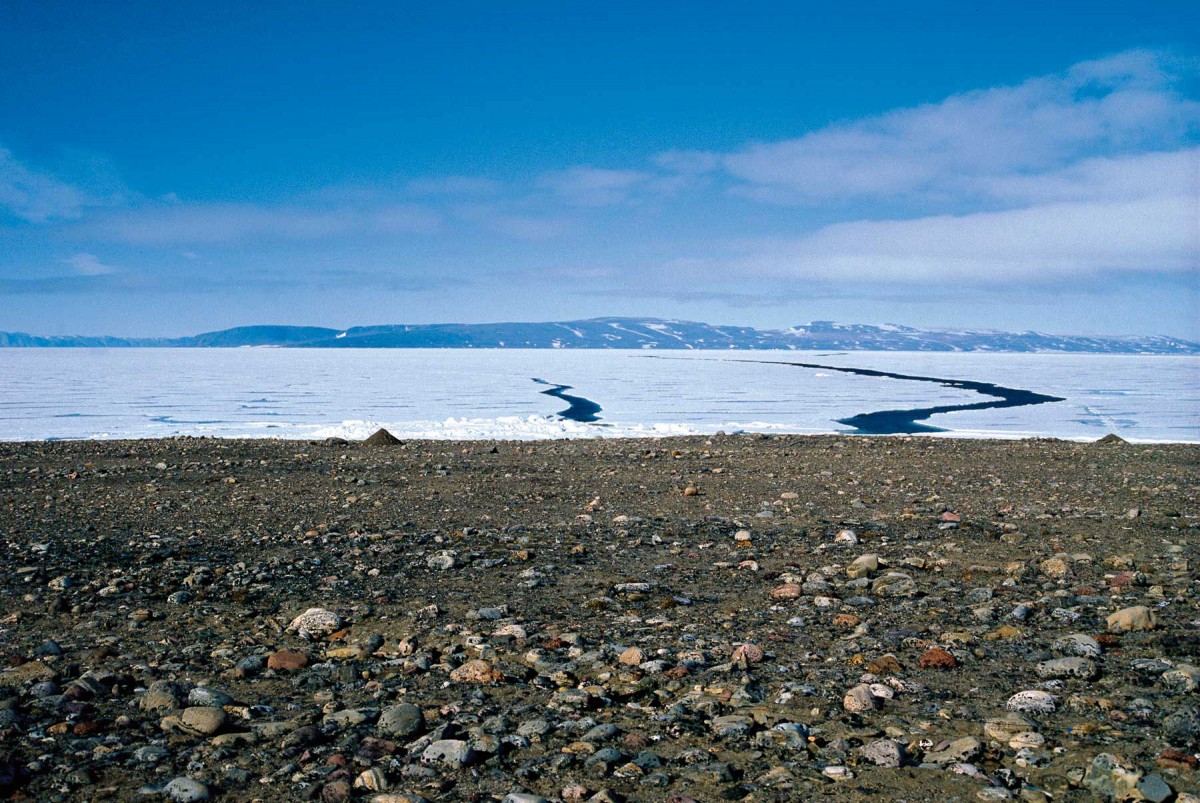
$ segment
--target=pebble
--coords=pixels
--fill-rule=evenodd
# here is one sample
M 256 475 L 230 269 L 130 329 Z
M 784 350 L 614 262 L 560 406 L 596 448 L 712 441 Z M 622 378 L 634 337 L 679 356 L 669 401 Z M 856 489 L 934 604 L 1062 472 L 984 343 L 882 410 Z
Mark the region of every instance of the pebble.
M 204 783 L 185 777 L 178 777 L 169 781 L 163 789 L 163 794 L 173 803 L 195 803 L 210 800 L 210 791 Z
M 440 764 L 450 766 L 466 766 L 475 762 L 477 754 L 466 741 L 455 739 L 445 739 L 432 742 L 423 751 L 421 755 L 421 761 L 426 764 Z
M 978 739 L 968 736 L 950 742 L 940 749 L 925 753 L 924 759 L 925 763 L 940 764 L 946 764 L 966 762 L 974 758 L 980 753 L 982 746 Z
M 874 694 L 870 685 L 866 684 L 860 684 L 847 691 L 843 699 L 843 708 L 852 713 L 861 713 L 874 710 L 880 706 L 881 700 Z
M 310 640 L 317 640 L 325 637 L 343 628 L 343 620 L 339 615 L 326 609 L 314 607 L 295 617 L 289 625 L 288 630 L 293 631 L 303 638 Z
M 647 657 L 644 651 L 637 647 L 627 647 L 618 657 L 618 662 L 624 665 L 631 666 L 638 666 L 646 661 Z
M 420 734 L 425 729 L 425 719 L 422 710 L 418 707 L 409 703 L 401 703 L 386 708 L 381 712 L 376 727 L 377 732 L 381 737 L 406 739 Z
M 1009 710 L 1020 713 L 1043 714 L 1053 713 L 1057 709 L 1056 697 L 1048 692 L 1040 690 L 1028 690 L 1016 693 L 1009 698 L 1006 705 Z
M 1157 622 L 1157 618 L 1150 608 L 1143 606 L 1133 606 L 1116 611 L 1107 617 L 1107 627 L 1110 632 L 1144 631 L 1155 629 Z
M 1051 650 L 1059 654 L 1075 656 L 1086 658 L 1098 658 L 1102 653 L 1102 648 L 1098 641 L 1092 637 L 1084 634 L 1070 634 L 1052 641 Z
M 221 729 L 225 723 L 227 718 L 225 711 L 221 708 L 209 706 L 195 706 L 184 709 L 179 718 L 182 727 L 189 732 L 200 735 L 212 735 Z
M 880 564 L 879 556 L 873 553 L 869 553 L 856 558 L 846 569 L 846 575 L 852 579 L 863 578 L 868 577 L 878 571 Z
M 1044 661 L 1037 664 L 1035 670 L 1039 677 L 1051 679 L 1062 678 L 1073 678 L 1087 680 L 1092 680 L 1099 676 L 1099 670 L 1097 664 L 1088 658 L 1073 656 Z
M 460 683 L 488 684 L 502 682 L 504 678 L 503 673 L 495 669 L 485 660 L 472 660 L 453 670 L 450 674 L 450 678 L 453 682 Z
M 308 663 L 308 656 L 300 652 L 289 650 L 279 650 L 268 656 L 266 664 L 268 669 L 279 671 L 295 671 L 304 668 Z
M 864 759 L 878 766 L 892 768 L 898 768 L 904 763 L 905 753 L 903 745 L 893 739 L 881 739 L 867 743 L 860 749 L 860 753 Z

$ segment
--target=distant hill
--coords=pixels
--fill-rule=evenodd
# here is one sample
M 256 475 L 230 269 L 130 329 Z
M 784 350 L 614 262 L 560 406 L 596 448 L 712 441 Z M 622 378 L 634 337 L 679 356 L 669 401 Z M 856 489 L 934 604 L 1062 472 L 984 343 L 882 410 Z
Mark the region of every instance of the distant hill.
M 131 338 L 64 336 L 45 337 L 0 331 L 0 347 L 280 347 L 303 348 L 475 348 L 682 349 L 921 351 L 1113 353 L 1132 354 L 1200 354 L 1200 343 L 1164 336 L 1098 337 L 964 329 L 921 329 L 897 325 L 841 324 L 821 321 L 784 329 L 763 329 L 654 318 L 598 318 L 578 321 L 525 323 L 392 325 L 352 327 L 344 330 L 316 327 L 278 326 L 247 326 L 178 338 Z

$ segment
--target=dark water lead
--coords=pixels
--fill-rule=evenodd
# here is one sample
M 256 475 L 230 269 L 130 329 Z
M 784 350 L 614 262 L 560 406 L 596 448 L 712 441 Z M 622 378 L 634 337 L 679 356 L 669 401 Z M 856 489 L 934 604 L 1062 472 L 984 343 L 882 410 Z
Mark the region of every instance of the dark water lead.
M 941 406 L 900 410 L 888 410 L 864 413 L 837 421 L 842 424 L 852 427 L 859 433 L 876 435 L 933 433 L 948 431 L 943 428 L 917 423 L 936 414 L 964 411 L 1016 407 L 1064 401 L 1064 398 L 1041 394 L 1029 390 L 1009 388 L 990 383 L 901 374 L 883 371 L 806 363 L 740 360 L 744 362 L 770 363 L 813 369 L 836 371 L 864 376 L 936 383 L 944 387 L 970 390 L 1000 400 L 970 404 Z
M 1025 406 L 1064 401 L 1063 397 L 1056 397 L 1021 389 L 1008 388 L 990 383 L 910 375 L 867 369 L 841 367 L 819 364 L 754 360 L 735 360 L 739 362 L 785 365 L 804 368 L 835 371 L 864 376 L 936 383 L 944 387 L 970 390 L 984 395 L 996 397 L 999 401 L 898 410 L 888 410 L 864 413 L 837 421 L 851 427 L 860 434 L 886 435 L 891 434 L 913 434 L 943 432 L 948 430 L 917 422 L 941 413 Z
M 582 423 L 593 423 L 600 420 L 597 414 L 603 409 L 600 405 L 588 399 L 568 394 L 564 392 L 573 389 L 572 386 L 555 384 L 539 378 L 533 378 L 532 381 L 544 385 L 551 386 L 540 393 L 558 398 L 568 403 L 569 407 L 558 414 L 561 418 Z

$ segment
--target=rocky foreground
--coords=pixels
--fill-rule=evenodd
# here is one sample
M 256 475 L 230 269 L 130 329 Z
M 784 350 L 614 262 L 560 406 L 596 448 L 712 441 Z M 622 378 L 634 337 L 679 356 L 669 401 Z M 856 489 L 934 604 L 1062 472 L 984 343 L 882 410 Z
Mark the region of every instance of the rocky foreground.
M 652 441 L 359 444 L 207 440 L 0 444 L 0 797 L 36 800 L 427 801 L 888 799 L 893 800 L 1200 800 L 1200 657 L 1198 448 L 1193 446 L 737 435 Z

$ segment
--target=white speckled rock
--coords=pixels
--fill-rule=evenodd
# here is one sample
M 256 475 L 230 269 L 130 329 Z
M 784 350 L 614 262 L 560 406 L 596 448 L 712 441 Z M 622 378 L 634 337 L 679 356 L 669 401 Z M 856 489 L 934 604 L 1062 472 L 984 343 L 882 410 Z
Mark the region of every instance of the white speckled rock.
M 1093 638 L 1084 634 L 1069 634 L 1054 641 L 1051 645 L 1052 650 L 1061 655 L 1075 656 L 1087 658 L 1098 658 L 1102 652 L 1102 646 Z
M 1046 740 L 1044 736 L 1034 731 L 1026 731 L 1015 734 L 1008 742 L 1009 747 L 1015 750 L 1028 749 L 1039 749 L 1044 745 Z
M 310 608 L 298 616 L 290 623 L 288 630 L 297 632 L 302 638 L 312 640 L 322 638 L 331 634 L 342 628 L 343 620 L 337 613 L 321 608 Z
M 1036 667 L 1037 674 L 1041 677 L 1050 679 L 1073 678 L 1092 680 L 1100 674 L 1096 663 L 1086 657 L 1072 656 L 1040 662 Z
M 168 782 L 164 788 L 163 793 L 167 799 L 175 803 L 199 803 L 199 801 L 206 801 L 210 799 L 210 793 L 206 784 L 184 777 L 177 777 Z
M 1200 686 L 1200 667 L 1182 663 L 1165 672 L 1160 679 L 1164 686 L 1183 693 L 1194 693 Z
M 1055 696 L 1046 691 L 1038 690 L 1025 690 L 1012 695 L 1007 702 L 1007 708 L 1012 711 L 1023 713 L 1040 714 L 1046 714 L 1053 713 L 1057 708 Z

